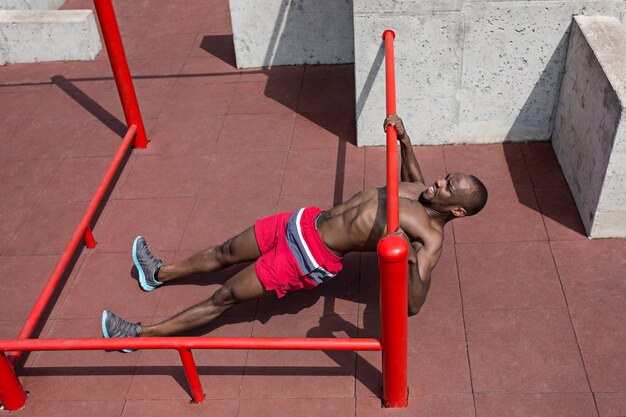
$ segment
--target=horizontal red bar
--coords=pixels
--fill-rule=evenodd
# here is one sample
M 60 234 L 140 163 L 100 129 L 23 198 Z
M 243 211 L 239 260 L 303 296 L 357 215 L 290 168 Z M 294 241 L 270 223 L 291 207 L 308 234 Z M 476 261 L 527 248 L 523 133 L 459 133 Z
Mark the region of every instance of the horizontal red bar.
M 218 337 L 139 337 L 137 338 L 95 338 L 0 340 L 0 351 L 27 351 L 62 350 L 110 350 L 133 349 L 247 349 L 270 350 L 334 350 L 357 351 L 379 351 L 383 349 L 380 340 L 369 338 L 269 338 L 247 337 L 232 338 Z

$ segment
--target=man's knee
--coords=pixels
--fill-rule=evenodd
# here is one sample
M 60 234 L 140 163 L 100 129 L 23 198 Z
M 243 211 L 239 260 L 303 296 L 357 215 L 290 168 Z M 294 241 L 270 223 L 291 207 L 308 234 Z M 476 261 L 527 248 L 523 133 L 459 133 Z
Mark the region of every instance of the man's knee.
M 219 256 L 219 260 L 221 264 L 227 264 L 229 265 L 233 263 L 235 254 L 232 242 L 232 238 L 218 247 L 217 250 Z
M 215 292 L 211 298 L 211 301 L 217 306 L 225 307 L 234 305 L 234 304 L 238 303 L 234 292 L 230 285 L 224 285 Z

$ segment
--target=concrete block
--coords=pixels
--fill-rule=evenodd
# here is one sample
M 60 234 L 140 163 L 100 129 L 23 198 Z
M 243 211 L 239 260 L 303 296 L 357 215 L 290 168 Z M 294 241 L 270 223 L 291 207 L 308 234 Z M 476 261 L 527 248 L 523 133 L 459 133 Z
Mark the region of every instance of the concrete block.
M 94 59 L 102 47 L 92 10 L 24 11 L 0 10 L 0 48 L 3 52 L 0 55 L 6 63 L 20 63 L 48 61 L 87 60 Z
M 57 10 L 66 0 L 0 0 L 0 10 Z
M 249 1 L 229 0 L 237 65 L 240 68 L 282 65 L 309 64 L 337 64 L 354 62 L 353 35 L 352 0 L 253 0 Z
M 567 54 L 566 65 L 556 115 L 552 143 L 588 234 L 591 238 L 614 237 L 626 237 L 626 137 L 626 119 L 624 112 L 626 95 L 626 31 L 618 19 L 611 17 L 591 17 L 577 16 L 574 21 Z
M 426 144 L 481 143 L 496 143 L 508 141 L 546 141 L 550 139 L 564 64 L 571 17 L 576 14 L 600 14 L 614 16 L 623 21 L 626 10 L 626 2 L 622 0 L 505 1 L 405 0 L 354 0 L 355 57 L 357 129 L 358 145 L 382 145 L 385 138 L 378 135 L 378 121 L 365 120 L 363 115 L 372 113 L 373 108 L 384 108 L 384 53 L 380 36 L 384 29 L 391 28 L 396 32 L 396 73 L 398 96 L 398 111 L 412 128 L 413 137 Z
M 542 1 L 506 3 L 496 2 L 471 2 L 464 8 L 465 24 L 465 34 L 458 128 L 452 139 L 478 143 L 485 142 L 550 140 L 553 120 L 563 70 L 571 17 L 580 11 L 621 16 L 624 11 L 624 2 L 606 1 L 593 2 L 569 1 L 558 2 Z

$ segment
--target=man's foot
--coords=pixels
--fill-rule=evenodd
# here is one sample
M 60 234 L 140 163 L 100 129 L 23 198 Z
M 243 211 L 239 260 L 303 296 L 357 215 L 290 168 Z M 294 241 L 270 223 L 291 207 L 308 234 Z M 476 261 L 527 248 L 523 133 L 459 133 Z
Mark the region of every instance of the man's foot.
M 102 327 L 103 337 L 108 338 L 117 338 L 138 337 L 141 329 L 140 323 L 132 323 L 124 320 L 113 313 L 106 310 L 104 310 L 102 316 Z M 133 349 L 122 349 L 121 351 L 126 353 L 134 351 Z
M 148 248 L 146 241 L 142 236 L 138 236 L 134 241 L 132 251 L 133 260 L 139 274 L 139 282 L 143 290 L 147 292 L 151 291 L 163 284 L 156 279 L 156 275 L 159 269 L 163 265 L 162 261 L 154 257 Z

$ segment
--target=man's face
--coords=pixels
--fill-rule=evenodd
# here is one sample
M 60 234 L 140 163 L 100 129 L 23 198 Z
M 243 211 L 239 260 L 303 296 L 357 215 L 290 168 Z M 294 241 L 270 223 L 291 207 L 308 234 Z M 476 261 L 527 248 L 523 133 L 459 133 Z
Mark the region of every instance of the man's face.
M 420 201 L 424 206 L 429 207 L 435 210 L 446 212 L 450 211 L 454 208 L 463 206 L 464 199 L 472 190 L 472 183 L 470 179 L 466 174 L 458 173 L 450 173 L 444 179 L 439 179 L 420 194 Z

